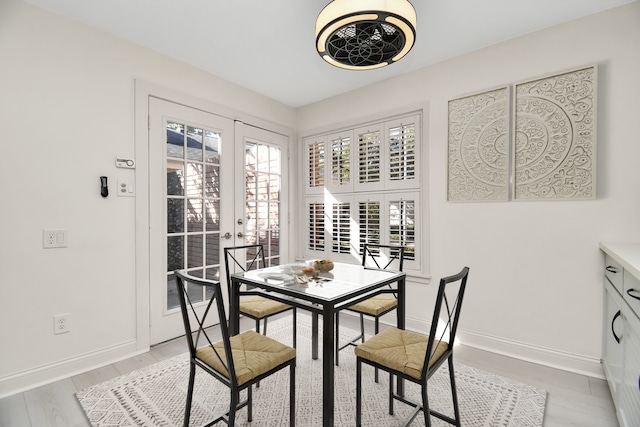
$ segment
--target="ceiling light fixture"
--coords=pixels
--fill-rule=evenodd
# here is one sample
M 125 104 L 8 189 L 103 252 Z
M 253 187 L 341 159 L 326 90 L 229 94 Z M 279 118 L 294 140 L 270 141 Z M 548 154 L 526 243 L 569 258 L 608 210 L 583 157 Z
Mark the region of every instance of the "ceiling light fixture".
M 383 67 L 399 60 L 407 54 L 414 45 L 416 33 L 416 12 L 409 0 L 334 0 L 319 13 L 316 23 L 316 48 L 321 57 L 331 65 L 350 70 L 368 70 Z

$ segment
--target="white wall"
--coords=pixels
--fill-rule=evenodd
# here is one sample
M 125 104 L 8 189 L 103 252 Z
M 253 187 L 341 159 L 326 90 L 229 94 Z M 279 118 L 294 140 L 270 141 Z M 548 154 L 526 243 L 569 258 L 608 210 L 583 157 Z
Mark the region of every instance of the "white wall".
M 470 280 L 461 320 L 462 342 L 577 371 L 600 375 L 603 257 L 598 248 L 599 241 L 640 241 L 640 140 L 638 136 L 640 81 L 640 3 L 635 3 L 535 33 L 450 60 L 298 110 L 298 133 L 302 137 L 317 130 L 379 114 L 380 105 L 394 112 L 420 104 L 426 105 L 423 141 L 427 151 L 428 188 L 430 212 L 430 265 L 434 281 L 430 286 L 416 285 L 410 288 L 408 323 L 426 322 L 438 278 L 459 270 L 464 265 L 470 266 Z M 599 64 L 599 91 L 597 173 L 597 201 L 477 203 L 450 203 L 446 202 L 447 128 L 447 102 L 459 96 L 592 64 Z
M 80 366 L 104 363 L 107 359 L 131 355 L 136 349 L 136 314 L 135 199 L 115 196 L 116 179 L 133 179 L 134 171 L 115 168 L 115 156 L 134 157 L 134 80 L 140 78 L 191 96 L 257 117 L 282 128 L 295 129 L 295 110 L 214 76 L 18 0 L 1 0 L 0 8 L 0 119 L 2 155 L 0 173 L 1 235 L 0 334 L 0 396 L 57 376 L 66 376 Z M 42 250 L 42 228 L 63 228 L 69 231 L 69 248 Z M 53 315 L 70 312 L 72 332 L 53 336 Z M 99 193 L 100 175 L 109 176 L 111 195 L 104 200 Z

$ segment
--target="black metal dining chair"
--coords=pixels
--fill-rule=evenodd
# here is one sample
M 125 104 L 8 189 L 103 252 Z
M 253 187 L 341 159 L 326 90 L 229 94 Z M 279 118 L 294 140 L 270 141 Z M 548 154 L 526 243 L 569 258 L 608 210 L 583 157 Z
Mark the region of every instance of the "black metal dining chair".
M 388 289 L 383 289 L 379 291 L 373 296 L 365 300 L 347 307 L 343 310 L 348 310 L 359 314 L 360 322 L 360 334 L 352 339 L 344 345 L 340 346 L 339 341 L 339 311 L 335 316 L 336 339 L 335 363 L 339 366 L 339 352 L 345 348 L 351 346 L 356 346 L 358 341 L 363 342 L 365 337 L 364 318 L 364 314 L 374 318 L 374 334 L 379 333 L 379 319 L 384 315 L 396 309 L 398 304 L 397 299 L 397 291 L 390 286 Z M 362 260 L 362 265 L 366 268 L 372 268 L 397 271 L 403 271 L 405 247 L 397 245 L 388 245 L 369 243 L 365 243 L 363 247 Z M 375 381 L 378 382 L 377 370 L 375 376 Z M 381 255 L 385 255 L 384 259 Z
M 366 364 L 385 371 L 389 373 L 389 414 L 393 415 L 394 410 L 393 406 L 394 400 L 413 406 L 414 410 L 402 425 L 407 426 L 413 421 L 420 411 L 423 411 L 425 426 L 430 427 L 432 415 L 453 425 L 460 427 L 460 418 L 455 381 L 453 358 L 454 343 L 464 294 L 468 278 L 469 268 L 465 266 L 460 273 L 441 279 L 439 287 L 429 334 L 425 335 L 395 328 L 388 328 L 357 346 L 354 351 L 356 355 L 356 426 L 361 426 L 362 399 L 362 365 Z M 428 381 L 436 371 L 446 361 L 448 362 L 454 417 L 449 416 L 430 409 L 428 398 Z M 394 389 L 394 376 L 418 384 L 421 388 L 421 402 L 411 402 Z
M 257 290 L 255 291 L 248 290 L 242 292 L 239 307 L 240 314 L 255 320 L 255 326 L 256 332 L 260 333 L 260 320 L 264 321 L 263 335 L 267 334 L 267 322 L 269 317 L 292 309 L 293 317 L 293 335 L 292 340 L 294 349 L 296 347 L 297 325 L 297 313 L 295 307 L 269 298 L 266 292 Z M 228 293 L 231 291 L 231 272 L 230 268 L 237 266 L 241 271 L 245 271 L 266 267 L 264 248 L 262 244 L 255 244 L 224 248 L 224 255 Z M 238 256 L 242 254 L 246 255 L 243 259 Z M 239 258 L 245 260 L 240 263 Z
M 295 380 L 296 350 L 275 340 L 250 330 L 234 336 L 229 335 L 220 283 L 191 276 L 182 271 L 176 270 L 175 274 L 179 293 L 180 305 L 189 351 L 190 371 L 184 419 L 184 427 L 188 426 L 191 413 L 196 370 L 197 366 L 230 388 L 230 410 L 205 425 L 210 426 L 222 421 L 231 426 L 235 425 L 236 412 L 246 406 L 247 410 L 247 421 L 252 422 L 252 391 L 253 385 L 284 368 L 289 367 L 290 376 L 289 395 L 289 426 L 295 426 Z M 213 295 L 202 313 L 202 300 L 192 301 L 190 295 L 197 293 L 203 296 L 202 287 L 207 287 L 207 295 Z M 217 313 L 219 321 L 217 327 L 206 327 L 207 317 Z M 214 343 L 211 338 L 218 328 L 222 339 Z M 246 399 L 240 402 L 240 391 L 247 390 Z

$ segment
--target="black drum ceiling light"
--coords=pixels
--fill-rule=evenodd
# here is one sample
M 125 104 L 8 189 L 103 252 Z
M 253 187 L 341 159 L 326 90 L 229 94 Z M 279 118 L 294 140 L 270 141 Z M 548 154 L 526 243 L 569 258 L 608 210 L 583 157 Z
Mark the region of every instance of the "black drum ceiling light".
M 416 33 L 416 12 L 409 0 L 334 0 L 319 13 L 316 23 L 316 49 L 323 59 L 334 66 L 351 70 L 368 70 L 382 67 L 398 61 L 408 53 L 414 45 Z

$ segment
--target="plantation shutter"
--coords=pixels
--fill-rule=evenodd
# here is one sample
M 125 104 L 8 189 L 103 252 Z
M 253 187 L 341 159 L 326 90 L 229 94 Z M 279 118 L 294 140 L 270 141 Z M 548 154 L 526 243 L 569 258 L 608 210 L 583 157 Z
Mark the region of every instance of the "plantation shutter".
M 371 126 L 357 129 L 355 131 L 357 147 L 357 180 L 354 184 L 355 191 L 374 191 L 383 189 L 382 177 L 383 173 L 386 169 L 384 160 L 383 149 L 383 130 L 381 124 Z
M 387 122 L 386 127 L 388 166 L 389 169 L 385 186 L 386 189 L 397 189 L 418 188 L 419 182 L 419 170 L 417 167 L 417 163 L 419 148 L 416 142 L 416 136 L 419 129 L 419 125 L 418 116 L 409 116 L 409 117 L 397 120 Z

